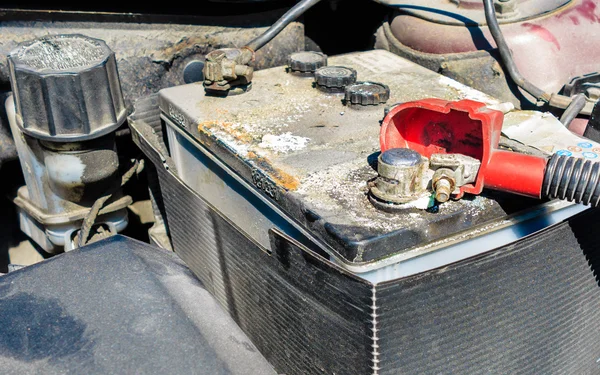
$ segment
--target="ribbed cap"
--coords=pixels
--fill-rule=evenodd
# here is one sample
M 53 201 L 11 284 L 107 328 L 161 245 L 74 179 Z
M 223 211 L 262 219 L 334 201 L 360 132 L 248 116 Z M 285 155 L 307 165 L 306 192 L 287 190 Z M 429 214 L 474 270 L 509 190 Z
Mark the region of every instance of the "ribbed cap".
M 390 97 L 390 90 L 388 86 L 377 82 L 357 82 L 346 87 L 345 98 L 346 103 L 357 105 L 376 105 L 384 103 L 388 101 Z
M 96 138 L 114 130 L 124 122 L 127 114 L 119 80 L 114 52 L 103 41 L 80 35 L 58 35 L 38 39 L 21 44 L 8 55 L 11 83 L 14 94 L 18 124 L 24 133 L 36 138 L 54 141 L 81 141 Z
M 319 52 L 309 51 L 304 51 L 291 54 L 288 63 L 291 71 L 305 73 L 309 73 L 314 72 L 318 69 L 322 67 L 327 66 L 327 55 Z
M 332 89 L 338 90 L 342 93 L 346 86 L 356 82 L 357 74 L 355 70 L 351 68 L 338 66 L 329 66 L 317 69 L 315 73 L 315 81 L 318 87 L 331 90 Z

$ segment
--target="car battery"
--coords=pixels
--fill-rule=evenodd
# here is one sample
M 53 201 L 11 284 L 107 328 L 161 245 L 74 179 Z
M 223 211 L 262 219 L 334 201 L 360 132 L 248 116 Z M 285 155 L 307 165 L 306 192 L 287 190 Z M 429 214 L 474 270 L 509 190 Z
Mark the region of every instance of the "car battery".
M 564 202 L 543 202 L 492 191 L 437 205 L 426 197 L 403 204 L 399 210 L 384 210 L 370 199 L 368 184 L 378 177 L 379 127 L 386 111 L 396 104 L 427 98 L 450 100 L 472 99 L 504 112 L 506 125 L 543 120 L 536 112 L 519 111 L 488 96 L 385 51 L 378 50 L 332 57 L 314 75 L 296 71 L 293 65 L 256 72 L 250 91 L 225 97 L 207 95 L 201 83 L 164 89 L 158 95 L 139 102 L 129 122 L 136 142 L 157 168 L 162 203 L 173 247 L 279 371 L 285 374 L 504 373 L 519 369 L 526 373 L 596 372 L 600 352 L 598 327 L 600 314 L 598 286 L 586 258 L 589 234 L 578 227 L 600 219 L 595 209 L 574 217 L 586 208 Z

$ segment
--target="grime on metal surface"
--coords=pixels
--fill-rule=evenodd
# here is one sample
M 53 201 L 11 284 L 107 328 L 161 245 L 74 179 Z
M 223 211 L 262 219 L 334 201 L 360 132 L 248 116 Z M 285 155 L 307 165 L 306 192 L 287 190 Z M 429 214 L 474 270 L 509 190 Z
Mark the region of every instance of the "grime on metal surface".
M 297 221 L 311 230 L 346 261 L 358 264 L 369 263 L 390 255 L 488 222 L 527 207 L 529 201 L 514 200 L 510 207 L 504 207 L 502 195 L 469 197 L 460 201 L 450 201 L 431 211 L 431 194 L 403 205 L 401 214 L 385 212 L 373 206 L 369 200 L 369 182 L 377 177 L 380 123 L 384 116 L 384 104 L 370 111 L 354 111 L 344 105 L 344 94 L 326 93 L 316 89 L 311 81 L 288 73 L 282 67 L 255 72 L 252 91 L 241 95 L 224 98 L 206 95 L 202 86 L 193 84 L 163 90 L 158 99 L 164 118 L 195 139 L 207 150 L 229 165 L 233 170 L 283 208 Z M 329 65 L 346 66 L 356 70 L 358 79 L 384 83 L 390 90 L 389 103 L 400 103 L 433 97 L 451 101 L 470 99 L 480 101 L 492 108 L 508 111 L 514 107 L 384 51 L 377 50 L 368 52 L 329 58 Z M 185 165 L 177 165 L 178 170 L 185 169 Z

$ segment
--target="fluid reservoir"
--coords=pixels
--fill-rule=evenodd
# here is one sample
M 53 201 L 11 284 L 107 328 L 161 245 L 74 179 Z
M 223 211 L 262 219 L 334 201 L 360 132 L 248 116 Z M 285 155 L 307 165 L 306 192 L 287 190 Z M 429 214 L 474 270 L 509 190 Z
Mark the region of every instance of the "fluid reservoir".
M 8 55 L 13 94 L 6 102 L 7 111 L 22 167 L 26 183 L 19 191 L 15 200 L 20 216 L 21 229 L 46 251 L 57 252 L 75 247 L 74 239 L 85 218 L 90 214 L 91 208 L 98 198 L 109 194 L 111 198 L 94 222 L 104 228 L 105 233 L 116 233 L 127 225 L 126 207 L 132 199 L 121 195 L 118 153 L 116 149 L 114 131 L 125 122 L 127 112 L 118 75 L 115 55 L 105 42 L 81 35 L 57 35 L 37 39 L 21 44 Z
M 83 141 L 99 137 L 114 130 L 124 122 L 126 115 L 126 109 L 121 90 L 114 53 L 110 49 L 103 41 L 78 35 L 60 35 L 34 40 L 21 45 L 8 56 L 11 75 L 11 83 L 15 98 L 17 123 L 24 133 L 36 138 L 57 142 L 72 141 Z

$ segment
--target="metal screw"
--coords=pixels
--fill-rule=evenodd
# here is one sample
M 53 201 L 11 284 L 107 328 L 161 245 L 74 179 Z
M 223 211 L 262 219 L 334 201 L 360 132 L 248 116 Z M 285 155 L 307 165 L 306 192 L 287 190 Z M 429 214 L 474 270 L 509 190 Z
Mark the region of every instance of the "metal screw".
M 453 183 L 447 178 L 443 177 L 436 181 L 434 188 L 435 192 L 435 197 L 438 202 L 443 203 L 448 201 L 452 192 L 453 187 Z

